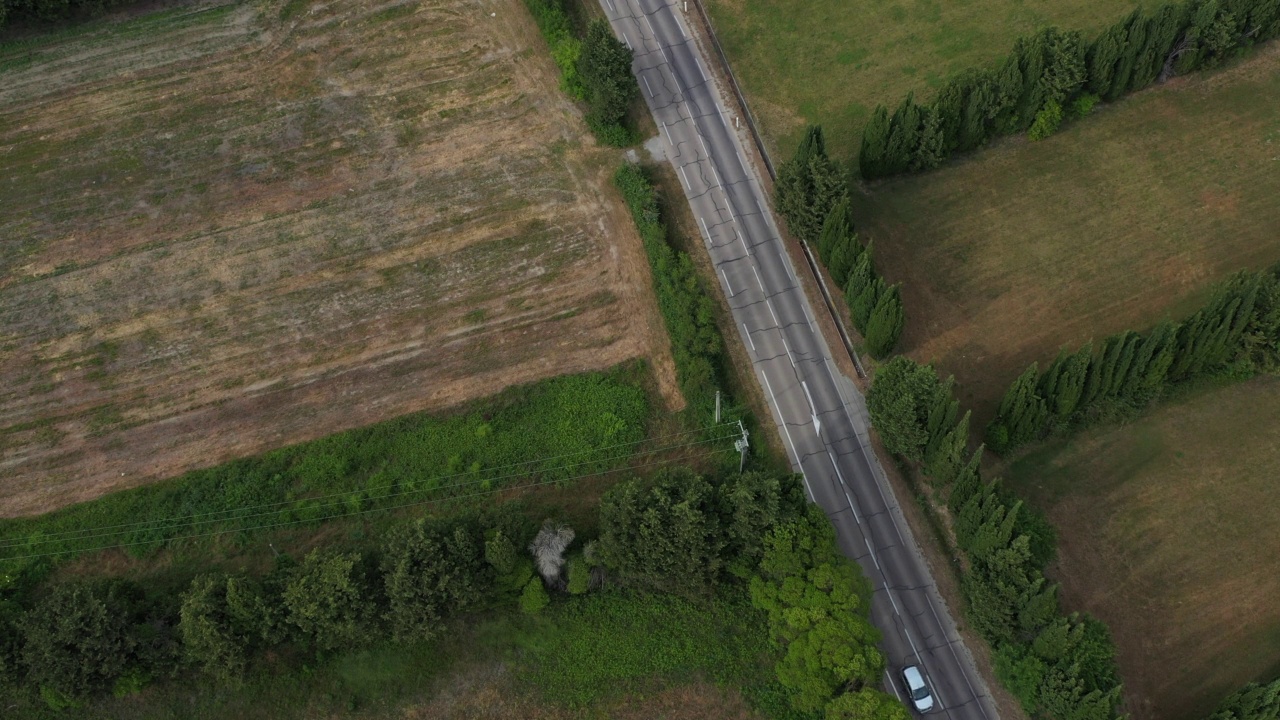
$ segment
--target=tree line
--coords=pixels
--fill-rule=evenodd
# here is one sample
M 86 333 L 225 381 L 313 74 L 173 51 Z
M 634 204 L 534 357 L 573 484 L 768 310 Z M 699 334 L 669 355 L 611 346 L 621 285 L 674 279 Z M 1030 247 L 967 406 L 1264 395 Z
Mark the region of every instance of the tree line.
M 64 21 L 74 18 L 94 15 L 135 2 L 135 0 L 0 0 L 0 29 L 8 23 L 17 22 L 30 23 L 34 22 L 49 23 Z
M 864 130 L 859 161 L 863 178 L 872 179 L 934 168 L 953 153 L 973 150 L 997 136 L 1027 132 L 1032 139 L 1041 139 L 1055 132 L 1064 118 L 1086 116 L 1099 101 L 1110 101 L 1173 76 L 1216 66 L 1256 44 L 1280 35 L 1280 3 L 1275 0 L 1187 0 L 1148 11 L 1139 8 L 1088 42 L 1080 31 L 1066 31 L 1051 27 L 1016 41 L 1009 55 L 997 69 L 970 69 L 949 80 L 930 103 L 918 104 L 910 93 L 893 112 L 879 105 Z
M 797 710 L 827 710 L 827 717 L 906 720 L 905 708 L 877 688 L 884 662 L 875 645 L 880 636 L 868 620 L 870 589 L 853 564 L 839 554 L 830 522 L 807 504 L 799 479 L 756 472 L 711 478 L 680 468 L 622 482 L 607 492 L 599 508 L 599 536 L 586 542 L 569 526 L 548 520 L 538 527 L 510 503 L 461 517 L 427 518 L 399 523 L 375 547 L 316 549 L 297 562 L 283 554 L 265 575 L 219 572 L 199 574 L 178 594 L 122 580 L 62 581 L 8 592 L 0 610 L 0 687 L 36 692 L 53 708 L 78 706 L 108 691 L 123 696 L 159 679 L 173 679 L 194 668 L 222 686 L 235 687 L 268 650 L 281 657 L 310 658 L 384 642 L 417 643 L 440 636 L 459 614 L 507 608 L 538 615 L 558 596 L 567 597 L 613 587 L 705 599 L 723 592 L 746 592 L 768 619 L 779 650 L 777 680 Z
M 587 26 L 585 35 L 581 37 L 575 32 L 575 26 L 561 0 L 524 0 L 550 49 L 552 57 L 561 73 L 561 89 L 571 97 L 587 104 L 586 122 L 596 138 L 605 145 L 624 147 L 636 143 L 636 131 L 627 125 L 626 114 L 633 100 L 639 96 L 638 84 L 631 71 L 632 51 L 615 37 L 607 20 L 597 19 Z
M 1054 554 L 1054 535 L 1047 523 L 1000 486 L 999 481 L 985 482 L 979 473 L 983 448 L 968 449 L 970 413 L 960 416 L 952 378 L 940 380 L 933 367 L 899 356 L 878 369 L 867 398 L 871 420 L 890 451 L 918 464 L 942 494 L 953 514 L 955 539 L 967 560 L 962 582 L 967 620 L 995 650 L 995 673 L 1031 716 L 1061 720 L 1102 720 L 1116 717 L 1122 694 L 1113 644 L 1105 624 L 1087 615 L 1060 612 L 1057 587 L 1042 572 Z
M 1107 337 L 1096 351 L 1090 343 L 1071 353 L 1063 351 L 1041 371 L 1038 363 L 1033 363 L 1009 385 L 996 416 L 986 430 L 987 445 L 1001 453 L 1059 430 L 1079 426 L 1113 414 L 1146 407 L 1168 386 L 1212 375 L 1246 376 L 1280 370 L 1280 264 L 1266 271 L 1238 274 L 1216 288 L 1206 305 L 1182 322 L 1165 321 L 1145 333 L 1127 331 Z
M 791 232 L 811 248 L 843 292 L 855 327 L 865 340 L 870 353 L 879 359 L 887 356 L 895 347 L 905 323 L 905 318 L 899 285 L 888 286 L 875 270 L 870 243 L 864 247 L 858 240 L 850 210 L 849 188 L 844 173 L 827 155 L 821 126 L 810 126 L 791 160 L 779 167 L 775 191 L 776 206 Z

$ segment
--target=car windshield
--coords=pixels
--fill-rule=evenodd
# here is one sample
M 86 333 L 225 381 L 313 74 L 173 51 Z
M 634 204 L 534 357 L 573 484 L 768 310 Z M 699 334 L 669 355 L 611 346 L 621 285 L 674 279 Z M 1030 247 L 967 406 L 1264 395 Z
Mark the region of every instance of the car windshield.
M 912 700 L 922 700 L 929 697 L 929 693 L 926 687 L 923 685 L 913 690 L 912 695 Z

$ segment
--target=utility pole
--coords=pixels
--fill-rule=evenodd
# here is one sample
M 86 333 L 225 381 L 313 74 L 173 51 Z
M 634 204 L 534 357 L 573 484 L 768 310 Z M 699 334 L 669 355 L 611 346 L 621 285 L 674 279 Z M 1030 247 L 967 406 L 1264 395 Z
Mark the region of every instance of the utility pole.
M 715 413 L 714 420 L 716 424 L 719 424 L 721 420 L 721 392 L 717 389 L 715 400 Z
M 735 441 L 734 448 L 740 452 L 740 466 L 739 473 L 744 471 L 746 454 L 749 446 L 748 437 L 749 434 L 741 420 L 738 421 L 741 437 Z

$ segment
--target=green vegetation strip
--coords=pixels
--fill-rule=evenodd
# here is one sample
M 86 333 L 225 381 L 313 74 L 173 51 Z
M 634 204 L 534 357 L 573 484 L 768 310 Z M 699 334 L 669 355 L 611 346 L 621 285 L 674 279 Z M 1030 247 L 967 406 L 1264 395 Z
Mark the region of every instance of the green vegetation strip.
M 232 532 L 242 542 L 255 530 L 296 523 L 314 524 L 353 513 L 487 491 L 535 478 L 545 481 L 576 477 L 620 467 L 643 449 L 649 410 L 636 365 L 608 372 L 562 377 L 510 390 L 450 416 L 416 414 L 188 474 L 160 484 L 117 493 L 43 516 L 0 522 L 0 557 L 11 571 L 43 560 L 117 545 L 136 555 L 155 549 L 170 540 Z M 684 435 L 667 438 L 667 445 L 682 445 L 698 438 Z
M 722 381 L 724 357 L 723 340 L 714 322 L 714 304 L 688 255 L 673 248 L 669 241 L 668 228 L 660 211 L 656 191 L 643 170 L 638 165 L 626 164 L 614 174 L 614 183 L 624 198 L 641 237 L 653 274 L 653 280 L 659 308 L 671 340 L 678 380 L 685 399 L 698 417 L 708 417 L 715 401 L 715 391 L 726 384 Z
M 870 179 L 935 168 L 953 153 L 973 150 L 996 136 L 1025 132 L 1035 141 L 1055 133 L 1065 114 L 1075 117 L 1087 116 L 1101 99 L 1110 101 L 1176 75 L 1218 66 L 1259 43 L 1280 35 L 1280 5 L 1273 0 L 1187 0 L 1178 4 L 1167 4 L 1147 15 L 1140 8 L 1087 43 L 1080 31 L 1062 31 L 1051 27 L 1018 41 L 1003 64 L 997 70 L 970 70 L 946 82 L 930 104 L 917 104 L 909 94 L 892 114 L 880 105 L 864 130 L 858 161 L 863 177 Z

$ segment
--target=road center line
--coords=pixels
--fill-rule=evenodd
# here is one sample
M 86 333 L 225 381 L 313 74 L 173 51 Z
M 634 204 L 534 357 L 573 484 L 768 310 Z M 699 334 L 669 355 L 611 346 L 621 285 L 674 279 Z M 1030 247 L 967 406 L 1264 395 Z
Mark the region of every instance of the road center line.
M 801 380 L 801 385 L 810 407 L 812 413 L 816 415 L 816 408 L 813 402 L 813 400 L 808 388 L 807 387 L 807 383 L 803 380 Z
M 781 327 L 775 312 L 772 305 L 771 300 L 766 299 L 766 303 L 768 308 L 770 312 L 776 327 Z
M 793 368 L 797 367 L 794 358 L 790 349 L 786 341 L 785 335 L 781 333 L 780 334 L 783 344 L 789 360 Z
M 864 542 L 872 559 L 878 571 L 882 569 L 881 568 L 876 557 L 875 553 L 866 537 L 864 535 Z M 897 613 L 896 602 L 894 605 L 895 613 Z M 892 598 L 890 595 L 890 599 L 892 603 Z M 887 590 L 887 584 L 886 586 L 886 592 Z
M 758 272 L 756 267 L 752 264 L 751 268 L 756 278 L 761 291 L 763 293 L 767 294 L 762 282 L 761 278 Z
M 781 415 L 780 406 L 778 405 L 765 371 L 761 368 L 760 375 L 764 382 L 773 404 L 772 405 L 778 413 L 787 443 L 792 453 L 797 458 L 796 465 L 800 467 L 802 478 L 811 499 L 816 500 L 802 467 L 798 460 L 799 456 L 794 448 L 794 444 L 791 440 L 785 419 Z

